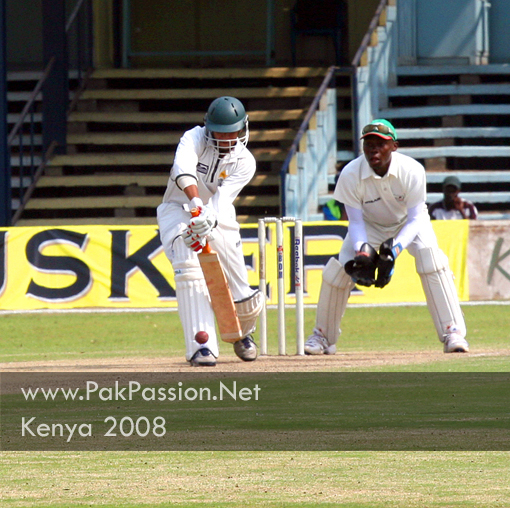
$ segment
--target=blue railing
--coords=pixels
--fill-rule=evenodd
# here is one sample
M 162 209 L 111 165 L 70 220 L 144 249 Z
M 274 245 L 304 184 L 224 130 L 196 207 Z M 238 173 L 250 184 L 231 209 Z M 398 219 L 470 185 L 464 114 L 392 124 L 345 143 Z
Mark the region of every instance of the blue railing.
M 354 157 L 360 153 L 359 133 L 360 126 L 370 122 L 380 105 L 385 99 L 385 92 L 393 71 L 391 60 L 395 47 L 392 30 L 396 15 L 396 8 L 389 5 L 392 0 L 381 0 L 371 21 L 368 29 L 350 67 L 330 67 L 298 131 L 280 172 L 280 192 L 281 214 L 299 217 L 307 221 L 319 212 L 320 195 L 327 195 L 328 175 L 335 173 L 337 158 L 337 118 L 335 76 L 341 73 L 351 75 L 352 140 Z M 377 34 L 382 40 L 382 44 L 377 39 Z
M 313 215 L 318 213 L 319 195 L 327 193 L 328 181 L 328 175 L 335 172 L 337 157 L 337 113 L 335 77 L 338 73 L 352 73 L 351 68 L 338 67 L 332 66 L 328 70 L 303 120 L 280 171 L 280 200 L 281 214 L 298 217 L 304 220 L 314 219 Z
M 397 52 L 396 43 L 396 7 L 388 0 L 381 0 L 371 21 L 368 29 L 352 61 L 353 73 L 353 127 L 354 133 L 359 133 L 362 126 L 367 124 L 373 119 L 377 117 L 380 109 L 387 106 L 388 100 L 387 88 L 391 85 L 396 78 Z M 353 136 L 355 156 L 360 153 L 359 134 Z

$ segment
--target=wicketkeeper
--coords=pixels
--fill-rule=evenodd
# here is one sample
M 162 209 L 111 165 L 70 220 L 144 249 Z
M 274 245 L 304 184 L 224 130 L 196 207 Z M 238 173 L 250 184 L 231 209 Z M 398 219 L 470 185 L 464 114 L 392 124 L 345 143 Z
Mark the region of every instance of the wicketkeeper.
M 439 339 L 444 345 L 444 353 L 470 351 L 466 338 L 466 327 L 447 257 L 440 249 L 430 221 L 426 205 L 426 179 L 424 167 L 412 158 L 397 152 L 398 145 L 396 131 L 389 121 L 379 118 L 363 128 L 362 134 L 364 154 L 349 163 L 342 171 L 334 192 L 334 198 L 345 205 L 349 220 L 348 231 L 337 260 L 332 257 L 324 268 L 314 331 L 305 344 L 305 353 L 310 354 L 335 354 L 341 323 L 350 293 L 355 284 L 382 288 L 390 283 L 397 257 L 406 248 L 415 259 L 417 272 L 420 277 L 428 305 Z
M 212 102 L 205 117 L 205 125 L 196 127 L 184 133 L 178 145 L 163 202 L 158 208 L 157 215 L 162 243 L 174 270 L 179 314 L 184 333 L 186 348 L 186 358 L 193 366 L 214 366 L 219 353 L 214 314 L 211 305 L 207 286 L 197 256 L 201 252 L 207 240 L 218 254 L 233 297 L 244 337 L 234 344 L 234 350 L 238 357 L 245 361 L 254 361 L 257 356 L 257 349 L 251 335 L 255 329 L 257 317 L 261 310 L 263 301 L 261 293 L 250 288 L 242 247 L 240 232 L 233 201 L 254 176 L 256 165 L 254 157 L 246 147 L 248 140 L 248 118 L 243 105 L 238 99 L 231 97 L 220 97 Z M 210 338 L 204 345 L 194 341 L 197 331 L 206 331 Z M 190 211 L 193 207 L 199 209 L 200 215 L 191 219 Z

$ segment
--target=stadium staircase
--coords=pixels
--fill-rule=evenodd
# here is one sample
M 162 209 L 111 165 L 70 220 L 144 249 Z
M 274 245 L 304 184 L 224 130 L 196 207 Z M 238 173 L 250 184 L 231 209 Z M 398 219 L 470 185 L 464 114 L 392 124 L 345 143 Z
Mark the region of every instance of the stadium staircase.
M 389 119 L 396 127 L 399 139 L 399 151 L 417 159 L 425 166 L 427 179 L 427 202 L 432 203 L 443 199 L 442 182 L 446 176 L 455 175 L 462 181 L 462 197 L 475 203 L 480 212 L 479 219 L 510 219 L 510 65 L 486 65 L 482 66 L 414 66 L 397 68 L 397 84 L 388 89 L 388 107 L 380 110 L 378 117 Z M 334 174 L 329 179 L 329 194 L 320 198 L 321 205 L 331 198 L 334 187 Z M 338 151 L 338 159 L 341 167 L 344 163 L 350 152 Z
M 42 141 L 41 126 L 42 116 L 40 112 L 41 108 L 41 93 L 35 97 L 35 110 L 33 115 L 34 125 L 33 130 L 27 125 L 20 139 L 16 139 L 11 149 L 10 163 L 11 167 L 12 205 L 14 211 L 19 207 L 21 197 L 20 190 L 20 181 L 24 182 L 22 187 L 27 188 L 30 184 L 31 180 L 25 169 L 31 165 L 38 166 L 42 161 Z M 41 76 L 40 72 L 28 72 L 22 71 L 8 73 L 8 90 L 7 97 L 8 107 L 7 124 L 9 133 L 19 120 L 22 111 L 37 83 Z M 33 139 L 35 149 L 28 153 L 19 146 L 28 147 Z
M 53 156 L 40 179 L 17 225 L 122 224 L 156 224 L 155 211 L 164 193 L 177 144 L 183 131 L 203 122 L 204 113 L 212 100 L 220 95 L 233 95 L 243 101 L 249 114 L 250 126 L 250 148 L 258 162 L 257 174 L 235 202 L 241 222 L 254 222 L 259 216 L 279 214 L 279 172 L 289 148 L 326 71 L 320 68 L 247 68 L 243 69 L 127 69 L 97 70 L 92 74 L 85 90 L 79 97 L 69 117 L 66 155 Z M 339 135 L 346 146 L 351 144 L 350 112 L 342 107 L 339 114 Z M 338 87 L 338 96 L 350 108 L 350 87 L 348 81 Z
M 307 109 L 327 69 L 307 68 L 261 68 L 257 69 L 101 70 L 94 73 L 69 118 L 67 155 L 53 156 L 17 225 L 114 224 L 155 224 L 155 209 L 163 195 L 176 146 L 182 131 L 202 122 L 204 113 L 211 100 L 222 94 L 237 95 L 246 105 L 250 118 L 250 147 L 258 161 L 257 175 L 235 202 L 241 222 L 253 222 L 258 216 L 279 214 L 279 171 Z M 510 219 L 510 67 L 503 65 L 450 67 L 415 66 L 398 68 L 396 85 L 388 89 L 388 107 L 380 111 L 380 116 L 389 118 L 398 129 L 401 152 L 416 158 L 426 166 L 429 203 L 441 199 L 441 183 L 447 174 L 455 174 L 463 183 L 462 196 L 476 203 L 484 219 Z M 350 87 L 349 77 L 339 76 L 337 80 L 338 124 L 338 168 L 353 158 Z M 13 125 L 39 77 L 37 73 L 11 73 L 9 77 L 9 126 Z M 13 172 L 13 189 L 19 186 L 21 160 L 14 146 L 11 161 Z M 35 112 L 36 128 L 32 134 L 37 144 L 41 146 L 40 113 Z M 31 155 L 38 164 L 43 159 L 36 149 Z M 19 198 L 13 194 L 13 208 L 19 204 Z M 332 193 L 334 175 L 330 175 L 329 189 Z M 328 194 L 322 197 L 321 204 L 332 197 Z M 23 143 L 28 143 L 28 132 Z
M 428 201 L 433 202 L 442 199 L 441 183 L 446 175 L 457 175 L 462 183 L 462 196 L 476 203 L 483 219 L 510 219 L 510 65 L 483 65 L 479 66 L 417 66 L 397 68 L 397 86 L 388 89 L 389 107 L 380 111 L 381 117 L 391 119 L 398 131 L 401 152 L 420 160 L 427 169 Z

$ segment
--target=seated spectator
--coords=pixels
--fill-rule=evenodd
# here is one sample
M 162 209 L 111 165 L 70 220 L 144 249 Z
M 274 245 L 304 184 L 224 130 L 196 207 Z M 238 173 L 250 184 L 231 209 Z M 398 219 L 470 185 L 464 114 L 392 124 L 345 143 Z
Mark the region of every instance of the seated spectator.
M 478 215 L 477 209 L 473 203 L 460 197 L 461 183 L 457 177 L 453 176 L 447 176 L 443 182 L 443 200 L 435 203 L 428 206 L 428 211 L 431 218 L 437 220 L 477 219 Z

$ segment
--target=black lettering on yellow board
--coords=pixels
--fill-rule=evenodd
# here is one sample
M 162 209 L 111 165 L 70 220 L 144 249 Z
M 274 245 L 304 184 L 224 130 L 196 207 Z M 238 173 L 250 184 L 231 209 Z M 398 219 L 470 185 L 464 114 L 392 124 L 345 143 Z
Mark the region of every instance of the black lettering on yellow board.
M 26 258 L 33 267 L 40 272 L 60 274 L 73 274 L 77 279 L 71 285 L 61 288 L 52 288 L 39 285 L 32 278 L 25 294 L 39 300 L 51 302 L 63 302 L 76 300 L 88 292 L 92 284 L 91 272 L 86 263 L 76 258 L 68 256 L 48 256 L 41 253 L 43 249 L 51 245 L 66 243 L 77 247 L 83 251 L 89 235 L 61 229 L 50 229 L 35 234 L 28 242 L 26 246 Z
M 127 254 L 128 237 L 131 230 L 111 230 L 112 240 L 111 292 L 108 299 L 128 299 L 127 290 L 127 283 L 129 278 L 135 271 L 140 270 L 159 293 L 159 299 L 175 297 L 175 291 L 161 273 L 150 260 L 161 251 L 162 247 L 159 235 L 159 232 L 148 242 L 131 255 Z

